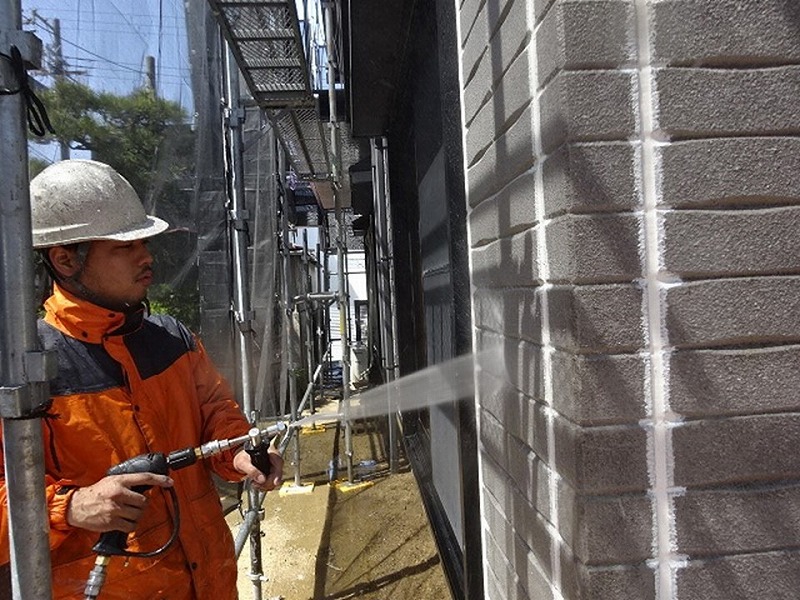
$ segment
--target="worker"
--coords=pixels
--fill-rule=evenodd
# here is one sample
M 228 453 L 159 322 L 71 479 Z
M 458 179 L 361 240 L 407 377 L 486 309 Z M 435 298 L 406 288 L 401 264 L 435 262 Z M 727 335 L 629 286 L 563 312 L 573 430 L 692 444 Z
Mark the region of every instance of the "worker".
M 54 280 L 52 293 L 37 327 L 43 348 L 57 352 L 58 374 L 50 383 L 50 403 L 42 419 L 53 592 L 53 598 L 83 598 L 84 586 L 95 559 L 91 549 L 103 531 L 133 532 L 128 539 L 128 550 L 141 553 L 157 549 L 169 539 L 174 526 L 179 528 L 178 541 L 154 558 L 110 559 L 101 595 L 102 600 L 236 600 L 237 567 L 232 535 L 225 521 L 212 472 L 229 481 L 251 480 L 258 489 L 268 491 L 280 485 L 283 463 L 276 449 L 270 452 L 271 473 L 261 473 L 252 464 L 247 451 L 228 451 L 168 474 L 139 473 L 106 476 L 107 469 L 141 453 L 163 453 L 247 434 L 250 427 L 232 396 L 230 388 L 209 359 L 200 340 L 173 317 L 149 314 L 145 295 L 153 279 L 153 260 L 147 240 L 169 227 L 162 219 L 147 215 L 133 187 L 110 166 L 91 160 L 67 160 L 49 166 L 31 181 L 33 243 Z M 4 481 L 0 492 L 0 563 L 9 562 L 8 514 Z M 179 522 L 175 524 L 169 487 L 178 495 Z M 143 494 L 132 490 L 135 486 L 152 486 Z

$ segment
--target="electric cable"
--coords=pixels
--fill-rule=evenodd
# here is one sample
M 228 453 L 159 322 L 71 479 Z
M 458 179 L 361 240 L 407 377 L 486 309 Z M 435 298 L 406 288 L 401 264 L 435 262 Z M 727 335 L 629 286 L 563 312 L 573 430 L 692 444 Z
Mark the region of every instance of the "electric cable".
M 0 95 L 10 95 L 21 94 L 26 108 L 27 120 L 30 131 L 38 137 L 44 137 L 47 132 L 55 134 L 44 105 L 30 87 L 29 80 L 25 63 L 20 51 L 16 46 L 12 44 L 9 55 L 0 52 L 0 57 L 8 61 L 11 65 L 17 80 L 17 90 L 7 89 L 0 90 Z

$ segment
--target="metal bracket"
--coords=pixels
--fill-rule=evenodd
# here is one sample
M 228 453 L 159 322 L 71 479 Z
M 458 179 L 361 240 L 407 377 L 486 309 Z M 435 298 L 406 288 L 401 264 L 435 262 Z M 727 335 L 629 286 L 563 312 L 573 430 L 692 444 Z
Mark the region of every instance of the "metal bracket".
M 250 218 L 249 211 L 242 209 L 244 210 L 235 211 L 231 210 L 228 214 L 228 217 L 234 228 L 238 231 L 247 231 L 247 222 Z
M 42 41 L 32 33 L 19 30 L 4 31 L 0 30 L 0 53 L 10 55 L 11 46 L 17 46 L 28 69 L 35 70 L 40 68 L 42 55 Z M 21 82 L 16 81 L 16 77 L 7 60 L 0 60 L 0 89 L 13 90 L 18 88 Z
M 52 351 L 41 351 L 39 352 L 27 352 L 24 357 L 24 367 L 27 378 L 27 382 L 21 384 L 6 386 L 0 386 L 0 418 L 28 418 L 35 415 L 38 410 L 48 402 L 46 382 L 55 377 L 57 370 L 56 354 Z M 41 401 L 37 406 L 32 406 L 33 401 Z
M 226 108 L 224 112 L 224 118 L 227 125 L 232 128 L 238 128 L 244 123 L 246 116 L 245 109 L 240 107 L 241 108 Z

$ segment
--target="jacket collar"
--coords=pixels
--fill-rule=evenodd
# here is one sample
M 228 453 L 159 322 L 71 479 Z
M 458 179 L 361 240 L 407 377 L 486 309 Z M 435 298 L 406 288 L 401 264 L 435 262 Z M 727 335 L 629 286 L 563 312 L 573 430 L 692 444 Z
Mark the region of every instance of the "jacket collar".
M 78 297 L 70 293 L 55 283 L 53 293 L 44 304 L 46 312 L 45 321 L 56 328 L 72 337 L 91 343 L 100 344 L 105 337 L 111 335 L 129 333 L 139 328 L 144 318 L 144 305 L 140 308 L 131 313 L 127 313 L 109 310 Z

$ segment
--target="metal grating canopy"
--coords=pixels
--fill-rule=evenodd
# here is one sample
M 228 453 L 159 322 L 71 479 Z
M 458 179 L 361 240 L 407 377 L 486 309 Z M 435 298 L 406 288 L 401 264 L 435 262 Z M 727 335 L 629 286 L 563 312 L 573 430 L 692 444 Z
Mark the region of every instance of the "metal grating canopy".
M 332 174 L 329 126 L 319 116 L 310 83 L 311 79 L 303 43 L 295 0 L 207 0 L 229 45 L 244 79 L 254 100 L 265 113 L 275 128 L 292 167 L 299 178 L 319 183 L 314 189 L 330 188 Z M 341 165 L 340 192 L 343 206 L 350 206 L 350 182 L 346 174 L 349 167 L 360 159 L 358 144 L 352 139 L 350 125 L 343 121 L 338 124 L 341 136 L 339 161 Z M 318 194 L 318 199 L 324 208 L 332 208 L 323 198 L 324 194 Z
M 293 0 L 262 0 L 258 1 L 236 0 L 209 0 L 210 5 L 238 63 L 240 69 L 256 102 L 263 108 L 283 108 L 291 106 L 313 107 L 307 66 L 300 33 L 296 7 Z

